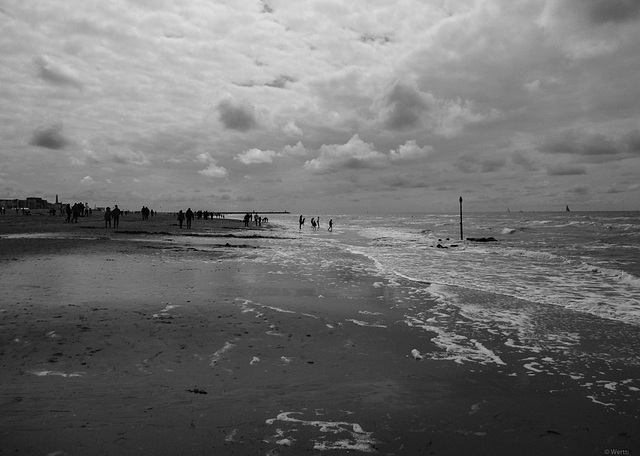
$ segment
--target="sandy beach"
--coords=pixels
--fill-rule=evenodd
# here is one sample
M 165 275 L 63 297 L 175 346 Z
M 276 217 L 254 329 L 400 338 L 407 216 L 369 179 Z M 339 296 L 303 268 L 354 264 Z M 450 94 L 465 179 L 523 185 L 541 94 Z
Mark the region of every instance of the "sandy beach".
M 604 409 L 558 376 L 499 375 L 496 367 L 421 359 L 420 353 L 439 350 L 427 333 L 404 323 L 403 306 L 392 305 L 399 289 L 379 285 L 380 278 L 370 274 L 347 274 L 338 268 L 304 276 L 288 265 L 253 262 L 253 251 L 264 248 L 264 236 L 278 236 L 272 226 L 243 228 L 241 219 L 196 220 L 192 230 L 181 230 L 171 214 L 161 214 L 143 222 L 137 213 L 122 217 L 119 229 L 106 228 L 99 215 L 66 225 L 63 217 L 0 215 L 0 454 L 33 455 L 292 455 L 305 454 L 462 455 L 467 454 L 602 455 L 614 449 L 638 451 L 638 403 L 630 399 L 627 409 Z M 402 296 L 406 306 L 424 304 L 425 296 Z

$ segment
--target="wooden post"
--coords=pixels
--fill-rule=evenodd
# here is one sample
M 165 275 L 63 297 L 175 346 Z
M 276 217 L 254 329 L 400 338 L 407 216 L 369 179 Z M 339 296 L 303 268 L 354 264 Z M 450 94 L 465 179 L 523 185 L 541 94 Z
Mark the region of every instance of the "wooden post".
M 463 212 L 462 207 L 463 199 L 460 195 L 459 201 L 460 205 L 460 239 L 463 240 L 464 240 L 463 233 Z

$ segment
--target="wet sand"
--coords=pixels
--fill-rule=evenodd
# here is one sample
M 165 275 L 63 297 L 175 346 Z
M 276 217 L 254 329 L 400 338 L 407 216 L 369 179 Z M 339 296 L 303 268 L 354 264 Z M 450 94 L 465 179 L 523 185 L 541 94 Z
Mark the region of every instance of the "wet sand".
M 403 308 L 391 305 L 394 290 L 373 285 L 377 279 L 364 274 L 325 280 L 299 276 L 294 270 L 252 262 L 251 250 L 262 248 L 261 237 L 269 228 L 243 230 L 241 220 L 194 221 L 194 230 L 181 232 L 173 218 L 166 214 L 142 223 L 135 214 L 122 218 L 120 229 L 106 229 L 98 217 L 69 226 L 60 217 L 0 215 L 0 421 L 0 454 L 80 455 L 87 454 L 122 455 L 226 454 L 249 455 L 354 454 L 424 455 L 431 454 L 606 454 L 605 449 L 637 450 L 638 403 L 616 412 L 597 405 L 562 377 L 498 374 L 495 367 L 413 358 L 411 351 L 440 350 L 425 331 L 405 325 Z M 188 243 L 188 235 L 211 236 L 214 241 L 206 248 Z

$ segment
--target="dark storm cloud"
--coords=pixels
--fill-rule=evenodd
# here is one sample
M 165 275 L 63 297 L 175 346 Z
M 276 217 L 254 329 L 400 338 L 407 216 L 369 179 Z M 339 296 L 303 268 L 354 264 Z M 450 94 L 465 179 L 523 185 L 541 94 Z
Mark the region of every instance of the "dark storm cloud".
M 376 35 L 367 33 L 360 35 L 360 41 L 364 43 L 375 43 L 384 45 L 389 43 L 392 41 L 390 37 L 386 35 Z
M 526 171 L 535 171 L 539 168 L 537 164 L 533 159 L 526 155 L 522 153 L 518 152 L 514 152 L 511 158 L 512 163 L 518 166 Z
M 385 126 L 393 130 L 401 130 L 418 127 L 422 124 L 422 115 L 430 108 L 430 103 L 425 94 L 412 87 L 397 82 L 386 95 L 382 101 L 385 106 L 384 121 Z
M 628 133 L 624 136 L 622 140 L 625 145 L 631 154 L 640 154 L 640 130 L 635 130 Z
M 602 134 L 585 133 L 575 130 L 569 130 L 549 137 L 545 139 L 539 148 L 540 151 L 550 153 L 560 153 L 587 156 L 613 156 L 623 152 L 621 145 L 614 140 Z
M 50 125 L 41 127 L 34 131 L 29 143 L 31 145 L 56 150 L 62 149 L 69 144 L 69 140 L 62 134 L 62 125 Z
M 263 1 L 261 2 L 262 6 L 262 13 L 268 14 L 272 14 L 274 13 L 274 9 L 265 1 Z
M 610 137 L 606 135 L 598 133 L 586 133 L 576 130 L 568 130 L 546 138 L 538 148 L 540 151 L 555 154 L 566 154 L 575 156 L 581 161 L 591 163 L 602 163 L 607 161 L 620 160 L 636 156 L 640 154 L 640 130 L 632 130 L 618 137 Z
M 225 128 L 233 130 L 243 131 L 247 131 L 257 127 L 258 125 L 253 108 L 249 106 L 235 104 L 228 100 L 221 101 L 217 108 L 220 119 Z
M 547 171 L 549 175 L 557 176 L 580 175 L 586 174 L 586 170 L 583 166 L 572 164 L 559 164 L 548 167 Z
M 637 20 L 640 16 L 640 1 L 636 0 L 590 0 L 587 2 L 590 19 L 596 24 L 600 24 L 612 22 L 619 23 Z
M 454 165 L 455 168 L 461 172 L 468 174 L 475 173 L 486 173 L 499 171 L 506 166 L 506 160 L 503 156 L 485 157 L 477 157 L 469 155 L 465 155 L 458 160 Z
M 481 161 L 481 172 L 491 172 L 498 171 L 504 167 L 506 163 L 505 157 L 490 157 Z

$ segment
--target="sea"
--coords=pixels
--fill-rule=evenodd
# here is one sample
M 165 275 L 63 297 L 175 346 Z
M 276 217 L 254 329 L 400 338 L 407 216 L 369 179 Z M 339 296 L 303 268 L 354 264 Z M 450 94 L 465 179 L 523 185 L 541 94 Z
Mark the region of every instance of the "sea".
M 441 350 L 418 354 L 422 357 L 455 363 L 499 368 L 507 375 L 563 375 L 582 387 L 593 402 L 615 409 L 622 402 L 640 408 L 640 381 L 635 374 L 640 366 L 640 212 L 503 212 L 458 214 L 434 214 L 418 213 L 321 215 L 319 228 L 314 229 L 309 222 L 318 215 L 305 215 L 305 225 L 299 226 L 299 214 L 269 216 L 274 237 L 272 247 L 263 251 L 265 262 L 288 265 L 307 277 L 332 268 L 377 276 L 375 287 L 391 287 L 417 299 L 403 308 L 405 325 L 427 332 Z M 329 219 L 333 224 L 333 231 L 328 230 Z
M 461 305 L 482 293 L 491 293 L 497 297 L 519 299 L 546 306 L 557 306 L 640 327 L 640 212 L 543 212 L 509 213 L 466 213 L 461 221 L 459 214 L 376 214 L 325 216 L 320 218 L 320 229 L 313 230 L 310 223 L 311 216 L 305 216 L 306 222 L 300 230 L 297 217 L 271 219 L 271 225 L 282 229 L 287 236 L 296 241 L 289 252 L 295 258 L 315 258 L 315 264 L 343 261 L 341 255 L 359 256 L 382 276 L 403 278 L 426 287 L 436 298 Z M 334 231 L 328 231 L 328 221 L 333 220 Z

